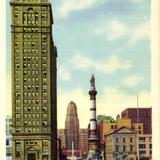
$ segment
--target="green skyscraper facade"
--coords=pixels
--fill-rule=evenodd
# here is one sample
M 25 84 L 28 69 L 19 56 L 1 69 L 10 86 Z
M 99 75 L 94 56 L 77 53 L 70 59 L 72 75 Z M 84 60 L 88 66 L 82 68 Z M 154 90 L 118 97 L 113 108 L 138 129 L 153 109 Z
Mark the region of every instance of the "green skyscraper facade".
M 10 4 L 11 6 L 11 46 L 12 80 L 12 114 L 13 124 L 12 128 L 13 142 L 13 160 L 56 160 L 57 154 L 56 152 L 57 148 L 57 92 L 56 82 L 57 76 L 56 60 L 57 56 L 57 51 L 54 45 L 52 35 L 52 27 L 53 21 L 51 3 L 47 0 L 11 0 Z

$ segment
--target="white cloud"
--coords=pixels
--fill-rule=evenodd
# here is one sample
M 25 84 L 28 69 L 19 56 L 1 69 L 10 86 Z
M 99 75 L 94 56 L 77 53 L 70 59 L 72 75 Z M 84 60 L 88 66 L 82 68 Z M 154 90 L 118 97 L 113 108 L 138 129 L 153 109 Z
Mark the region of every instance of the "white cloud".
M 108 59 L 102 62 L 98 61 L 100 62 L 96 62 L 94 66 L 97 71 L 107 73 L 113 73 L 119 70 L 127 70 L 131 68 L 131 62 L 128 60 L 122 60 L 116 55 L 111 56 L 109 59 Z
M 132 44 L 134 44 L 140 41 L 141 40 L 145 39 L 146 38 L 150 38 L 150 25 L 149 21 L 146 21 L 142 23 L 138 26 L 132 29 L 131 32 L 133 34 L 130 34 L 130 39 L 129 43 Z
M 83 56 L 80 54 L 75 54 L 71 60 L 70 59 L 70 63 L 72 63 L 75 69 L 85 69 L 91 67 L 93 64 L 92 60 L 89 58 L 85 56 Z
M 71 64 L 75 66 L 74 67 L 75 69 L 79 69 L 82 70 L 87 69 L 92 67 L 93 68 L 99 72 L 107 73 L 111 73 L 110 74 L 120 70 L 127 70 L 131 68 L 132 66 L 131 62 L 128 60 L 121 60 L 117 55 L 113 55 L 107 59 L 105 60 L 95 60 L 94 58 L 94 60 L 88 57 L 82 55 L 82 54 L 80 55 L 76 54 L 70 61 Z
M 133 45 L 142 40 L 146 38 L 150 38 L 150 25 L 149 21 L 145 21 L 138 25 L 134 26 L 130 26 L 123 23 L 117 20 L 113 20 L 109 22 L 108 22 L 103 26 L 105 27 L 99 27 L 99 28 L 95 30 L 95 34 L 104 38 L 108 41 L 113 42 L 117 40 L 120 40 L 124 38 L 127 38 L 127 42 L 126 43 L 130 44 L 128 45 Z
M 136 3 L 140 3 L 144 0 L 131 0 L 131 2 Z
M 71 80 L 70 79 L 70 74 L 69 70 L 68 70 L 63 66 L 59 66 L 58 69 L 58 75 L 59 79 L 67 81 Z
M 109 23 L 107 22 L 104 27 L 101 27 L 94 32 L 98 35 L 104 36 L 107 40 L 112 42 L 112 41 L 123 38 L 125 36 L 128 34 L 128 29 L 123 23 L 118 21 L 116 19 L 109 22 Z
M 135 95 L 130 95 L 125 92 L 126 91 L 120 90 L 118 87 L 112 86 L 106 88 L 102 91 L 98 91 L 97 98 L 97 114 L 101 114 L 110 115 L 114 117 L 115 118 L 117 114 L 121 114 L 121 112 L 125 109 L 129 107 L 136 107 L 136 92 Z M 80 127 L 87 127 L 90 117 L 90 108 L 91 104 L 88 93 L 83 92 L 82 89 L 79 88 L 64 92 L 61 88 L 59 91 L 58 96 L 58 127 L 63 129 L 64 125 L 66 116 L 66 112 L 68 103 L 72 100 L 77 104 L 78 111 L 78 115 L 80 122 Z M 139 93 L 139 107 L 150 107 L 151 105 L 151 98 L 150 93 L 146 92 L 143 92 Z
M 100 0 L 102 1 L 100 2 L 97 0 L 71 0 L 67 1 L 69 0 L 64 0 L 64 4 L 63 2 L 62 6 L 60 6 L 57 12 L 57 17 L 60 18 L 64 18 L 69 15 L 69 13 L 75 10 L 81 10 L 92 6 L 98 2 L 99 3 L 102 3 L 103 1 L 104 0 Z
M 134 87 L 138 85 L 140 82 L 141 84 L 142 79 L 143 78 L 137 75 L 132 75 L 128 77 L 127 77 L 122 80 L 122 84 L 129 87 Z
M 84 10 L 83 9 L 91 7 L 100 3 L 103 4 L 101 3 L 109 1 L 107 0 L 99 0 L 101 1 L 97 0 L 71 0 L 67 1 L 69 0 L 64 0 L 62 4 L 58 8 L 57 14 L 57 18 L 64 18 L 68 16 L 72 11 L 80 10 Z M 140 3 L 144 0 L 129 0 L 133 3 Z

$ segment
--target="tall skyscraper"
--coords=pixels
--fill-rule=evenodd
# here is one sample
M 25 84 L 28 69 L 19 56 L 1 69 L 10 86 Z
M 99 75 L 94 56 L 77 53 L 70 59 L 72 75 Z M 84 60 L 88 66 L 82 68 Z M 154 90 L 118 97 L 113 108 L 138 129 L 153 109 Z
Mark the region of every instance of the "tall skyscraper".
M 67 113 L 65 123 L 65 132 L 66 148 L 68 150 L 72 150 L 72 141 L 74 145 L 74 147 L 75 150 L 79 150 L 79 121 L 77 113 L 77 108 L 76 104 L 72 101 L 68 104 L 67 111 Z
M 47 0 L 11 0 L 10 4 L 11 6 L 11 48 L 12 70 L 12 113 L 13 125 L 12 129 L 13 141 L 13 160 L 56 160 L 57 139 L 56 141 L 57 133 L 57 113 L 56 72 L 56 63 L 57 51 L 54 45 L 52 35 L 52 27 L 53 21 L 51 3 Z

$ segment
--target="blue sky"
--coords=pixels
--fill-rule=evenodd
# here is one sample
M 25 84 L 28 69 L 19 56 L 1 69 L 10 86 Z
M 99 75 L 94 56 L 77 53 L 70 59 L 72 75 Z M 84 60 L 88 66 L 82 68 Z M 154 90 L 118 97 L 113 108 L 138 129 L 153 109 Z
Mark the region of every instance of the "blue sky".
M 58 51 L 58 121 L 59 127 L 63 127 L 66 111 L 67 104 L 72 100 L 77 104 L 80 122 L 81 127 L 87 127 L 87 123 L 89 122 L 89 113 L 90 103 L 88 94 L 90 74 L 95 73 L 96 85 L 98 91 L 97 100 L 97 110 L 98 114 L 103 114 L 110 115 L 114 117 L 127 107 L 134 107 L 136 104 L 136 93 L 139 92 L 139 97 L 140 105 L 146 107 L 150 107 L 150 0 L 100 0 L 54 0 L 52 5 L 54 21 L 53 32 L 54 41 Z M 8 46 L 7 51 L 7 71 L 9 81 L 10 69 L 10 65 L 9 61 L 10 57 L 10 50 Z M 8 33 L 7 44 L 9 40 L 9 35 Z M 9 25 L 9 16 L 7 16 L 8 22 Z

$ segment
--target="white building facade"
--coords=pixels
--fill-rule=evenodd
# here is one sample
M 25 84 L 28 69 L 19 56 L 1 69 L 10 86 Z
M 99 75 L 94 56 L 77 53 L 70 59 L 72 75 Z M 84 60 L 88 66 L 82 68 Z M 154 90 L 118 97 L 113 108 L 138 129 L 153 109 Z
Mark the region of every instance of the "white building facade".
M 11 116 L 7 116 L 6 119 L 6 160 L 12 160 L 12 140 L 11 129 L 12 121 Z
M 106 136 L 105 134 L 105 159 L 108 160 L 136 160 L 136 148 L 137 150 L 136 143 L 136 132 L 131 130 L 126 127 L 122 127 L 114 131 L 109 132 Z
M 140 160 L 141 158 L 150 159 L 152 158 L 152 135 L 150 134 L 145 134 L 141 135 L 138 135 L 138 144 L 139 156 Z

